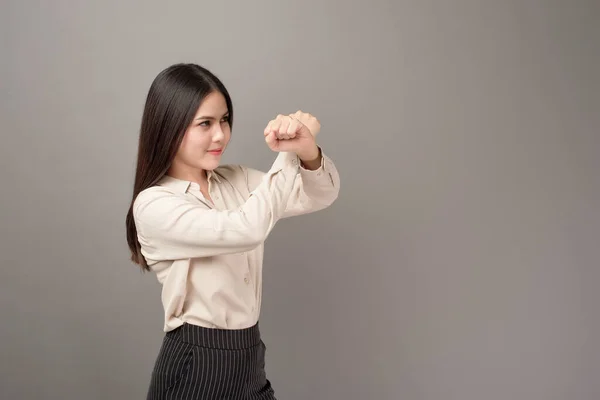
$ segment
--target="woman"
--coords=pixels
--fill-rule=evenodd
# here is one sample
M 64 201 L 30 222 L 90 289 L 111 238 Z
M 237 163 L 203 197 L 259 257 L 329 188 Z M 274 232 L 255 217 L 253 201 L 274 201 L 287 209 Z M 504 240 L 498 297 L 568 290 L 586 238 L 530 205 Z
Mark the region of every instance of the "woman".
M 222 82 L 207 69 L 192 64 L 178 64 L 165 69 L 156 77 L 149 90 L 142 119 L 133 196 L 126 223 L 127 237 L 133 260 L 145 270 L 155 272 L 162 287 L 165 335 L 151 378 L 147 399 L 274 399 L 274 392 L 265 374 L 265 345 L 261 339 L 258 324 L 261 306 L 263 243 L 279 219 L 321 210 L 332 204 L 338 195 L 340 180 L 335 166 L 314 140 L 321 127 L 316 118 L 300 111 L 292 115 L 279 115 L 268 123 L 264 131 L 264 138 L 269 148 L 278 154 L 269 171 L 265 173 L 241 165 L 220 165 L 221 157 L 230 140 L 233 117 L 232 101 Z

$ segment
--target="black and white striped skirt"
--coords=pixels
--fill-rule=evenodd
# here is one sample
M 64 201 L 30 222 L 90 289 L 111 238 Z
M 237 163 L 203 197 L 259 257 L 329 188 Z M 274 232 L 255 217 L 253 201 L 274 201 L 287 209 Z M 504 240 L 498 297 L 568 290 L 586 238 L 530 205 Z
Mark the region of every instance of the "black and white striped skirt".
M 258 324 L 247 329 L 230 330 L 206 328 L 189 324 L 184 325 L 166 334 L 154 367 L 146 400 L 157 400 L 176 399 L 187 400 L 222 399 L 275 400 L 274 392 L 265 373 L 265 345 L 261 339 Z

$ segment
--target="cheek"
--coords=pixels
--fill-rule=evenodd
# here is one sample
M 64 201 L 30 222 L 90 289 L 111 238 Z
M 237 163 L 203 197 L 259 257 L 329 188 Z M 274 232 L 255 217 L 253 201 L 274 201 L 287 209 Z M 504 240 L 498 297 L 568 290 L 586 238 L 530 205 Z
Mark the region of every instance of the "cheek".
M 191 157 L 195 157 L 207 150 L 210 144 L 210 140 L 209 135 L 204 135 L 200 132 L 189 131 L 185 135 L 181 144 L 179 151 L 180 155 L 186 158 Z
M 204 151 L 210 147 L 211 139 L 210 140 L 210 135 L 206 134 L 201 134 L 194 136 L 189 142 L 189 146 L 192 151 Z

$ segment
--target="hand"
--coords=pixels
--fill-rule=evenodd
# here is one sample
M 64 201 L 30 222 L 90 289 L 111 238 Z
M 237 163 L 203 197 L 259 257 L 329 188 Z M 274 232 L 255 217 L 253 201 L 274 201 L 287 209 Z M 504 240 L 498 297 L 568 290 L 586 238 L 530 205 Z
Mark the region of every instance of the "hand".
M 275 119 L 270 121 L 264 131 L 265 140 L 270 149 L 277 152 L 295 152 L 302 161 L 311 161 L 317 159 L 320 153 L 314 137 L 309 128 L 296 118 L 279 114 Z
M 320 131 L 321 125 L 317 118 L 312 115 L 308 113 L 303 112 L 300 110 L 293 114 L 289 114 L 289 116 L 294 118 L 298 120 L 308 128 L 314 137 L 316 137 Z

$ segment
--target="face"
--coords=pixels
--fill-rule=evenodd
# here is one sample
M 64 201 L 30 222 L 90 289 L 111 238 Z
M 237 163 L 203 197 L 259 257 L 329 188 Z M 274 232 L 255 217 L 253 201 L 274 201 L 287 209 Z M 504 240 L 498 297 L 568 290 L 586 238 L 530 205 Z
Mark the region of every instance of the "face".
M 230 139 L 231 132 L 228 120 L 229 111 L 224 96 L 219 92 L 215 91 L 208 95 L 201 103 L 192 122 L 187 129 L 180 147 L 173 162 L 173 169 L 178 170 L 178 175 L 195 175 L 202 170 L 212 170 L 218 167 L 223 153 Z

